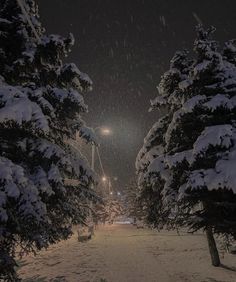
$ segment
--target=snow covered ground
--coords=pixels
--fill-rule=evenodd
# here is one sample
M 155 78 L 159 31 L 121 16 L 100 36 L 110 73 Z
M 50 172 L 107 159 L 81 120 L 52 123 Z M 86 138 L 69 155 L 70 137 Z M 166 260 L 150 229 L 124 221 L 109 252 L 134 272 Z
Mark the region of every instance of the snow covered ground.
M 22 266 L 19 271 L 20 275 L 24 278 L 23 282 L 43 282 L 49 281 L 57 282 L 61 281 L 76 282 L 189 282 L 236 282 L 236 255 L 225 254 L 221 253 L 221 259 L 224 267 L 216 268 L 211 266 L 205 238 L 202 234 L 191 235 L 183 232 L 180 236 L 173 232 L 164 231 L 160 233 L 156 231 L 145 229 L 138 229 L 130 225 L 115 224 L 110 226 L 100 226 L 96 233 L 95 237 L 87 243 L 79 243 L 75 234 L 70 240 L 52 246 L 48 251 L 43 251 L 35 257 L 28 257 L 21 262 Z

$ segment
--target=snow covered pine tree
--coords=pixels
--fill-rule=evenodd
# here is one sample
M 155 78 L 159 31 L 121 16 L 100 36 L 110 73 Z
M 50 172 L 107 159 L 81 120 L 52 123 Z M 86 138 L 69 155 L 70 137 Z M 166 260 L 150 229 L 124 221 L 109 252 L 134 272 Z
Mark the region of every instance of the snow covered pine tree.
M 144 144 L 137 157 L 136 165 L 138 176 L 138 187 L 137 200 L 142 206 L 142 210 L 147 211 L 143 218 L 147 223 L 158 229 L 162 228 L 164 224 L 168 226 L 171 222 L 166 220 L 171 212 L 171 208 L 165 205 L 165 209 L 162 200 L 162 192 L 166 182 L 169 178 L 169 174 L 167 170 L 163 170 L 164 155 L 165 145 L 165 133 L 175 110 L 178 106 L 180 97 L 176 91 L 179 84 L 187 78 L 188 68 L 191 63 L 192 62 L 187 60 L 187 51 L 177 52 L 171 61 L 170 68 L 162 77 L 158 89 L 160 96 L 158 96 L 152 101 L 150 111 L 161 106 L 168 107 L 168 114 L 158 120 L 153 126 L 144 140 Z M 159 170 L 162 170 L 162 175 L 157 173 L 157 166 L 159 166 Z
M 136 179 L 132 179 L 128 184 L 129 185 L 125 186 L 123 194 L 124 194 L 124 198 L 123 202 L 124 210 L 125 214 L 127 217 L 132 219 L 134 224 L 136 224 L 138 222 L 143 222 L 143 218 L 146 214 L 145 210 L 145 206 L 141 203 L 143 203 L 143 201 L 140 202 L 140 199 L 138 193 L 138 188 L 137 190 L 138 185 Z
M 180 69 L 180 65 L 171 65 L 171 69 L 163 75 L 159 88 L 159 96 L 152 102 L 153 108 L 165 105 L 168 109 L 168 114 L 159 120 L 150 131 L 138 156 L 136 164 L 139 177 L 141 196 L 149 200 L 146 204 L 150 207 L 155 206 L 150 222 L 156 226 L 187 227 L 193 232 L 203 228 L 206 232 L 212 263 L 215 267 L 221 265 L 213 234 L 231 235 L 236 239 L 236 122 L 236 48 L 234 40 L 227 42 L 224 49 L 220 50 L 217 42 L 211 40 L 212 28 L 205 31 L 201 26 L 197 26 L 197 37 L 194 44 L 195 60 L 182 60 L 186 67 Z M 166 87 L 166 77 L 172 87 Z M 177 79 L 172 74 L 178 73 Z M 159 196 L 151 198 L 152 194 Z
M 77 134 L 88 142 L 94 142 L 93 130 L 87 128 L 81 118 L 81 114 L 88 111 L 81 93 L 91 89 L 92 83 L 88 76 L 80 72 L 74 63 L 63 64 L 61 59 L 67 55 L 74 42 L 72 34 L 67 38 L 55 35 L 47 36 L 39 21 L 37 6 L 33 0 L 20 1 L 16 0 L 0 0 L 0 11 L 0 281 L 19 281 L 15 269 L 16 264 L 15 257 L 16 246 L 21 253 L 25 253 L 46 247 L 50 244 L 69 237 L 72 231 L 72 225 L 78 223 L 83 224 L 88 213 L 88 203 L 96 197 L 90 185 L 94 182 L 94 175 L 84 157 L 70 146 L 70 139 L 75 139 Z M 24 5 L 25 10 L 20 7 L 19 3 Z

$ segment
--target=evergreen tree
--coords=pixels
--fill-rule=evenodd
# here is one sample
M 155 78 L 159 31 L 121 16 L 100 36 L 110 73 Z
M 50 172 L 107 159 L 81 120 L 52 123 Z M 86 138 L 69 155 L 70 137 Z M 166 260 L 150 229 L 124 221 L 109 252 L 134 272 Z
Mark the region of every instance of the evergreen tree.
M 43 248 L 62 239 L 66 239 L 72 234 L 72 224 L 84 224 L 89 211 L 88 203 L 96 197 L 91 187 L 95 180 L 87 161 L 81 154 L 70 146 L 70 140 L 79 136 L 87 142 L 95 142 L 93 131 L 86 127 L 80 115 L 88 111 L 82 95 L 92 88 L 92 83 L 87 75 L 79 71 L 75 64 L 71 63 L 63 64 L 62 59 L 67 56 L 74 43 L 73 35 L 66 38 L 56 35 L 46 35 L 39 21 L 38 8 L 33 0 L 20 1 L 24 4 L 27 16 L 17 0 L 1 0 L 0 15 L 0 280 L 13 281 L 18 280 L 15 270 L 15 254 L 16 246 L 20 246 L 21 252 L 25 253 Z
M 160 95 L 151 101 L 151 106 L 150 111 L 160 107 L 164 107 L 168 113 L 159 119 L 150 130 L 144 140 L 144 144 L 137 157 L 136 162 L 136 168 L 138 175 L 138 191 L 137 200 L 142 209 L 145 213 L 143 217 L 147 224 L 157 228 L 162 228 L 167 222 L 166 220 L 171 212 L 171 208 L 163 205 L 162 196 L 166 181 L 169 181 L 169 171 L 160 169 L 164 167 L 164 154 L 166 143 L 164 136 L 170 122 L 173 116 L 174 111 L 178 108 L 182 98 L 181 91 L 177 86 L 180 85 L 187 79 L 187 75 L 192 61 L 187 58 L 187 50 L 176 52 L 170 63 L 170 69 L 162 75 L 158 90 Z M 159 166 L 160 170 L 157 174 L 156 166 Z
M 223 50 L 223 55 L 226 60 L 235 65 L 236 65 L 236 40 L 230 40 L 226 42 Z
M 107 222 L 111 224 L 115 221 L 114 220 L 120 216 L 124 215 L 124 211 L 123 204 L 120 200 L 112 197 L 106 197 L 99 201 L 97 201 L 97 203 L 94 209 L 95 213 L 94 216 L 95 222 L 98 224 L 100 222 L 104 224 Z
M 123 195 L 123 200 L 124 212 L 127 217 L 133 219 L 134 224 L 135 223 L 138 221 L 142 222 L 144 221 L 144 217 L 146 213 L 144 209 L 145 209 L 144 201 L 141 201 L 139 197 L 138 190 L 138 185 L 136 180 L 134 179 L 129 182 L 129 183 L 125 188 L 123 192 L 124 196 Z
M 157 224 L 161 218 L 164 224 L 175 226 L 187 226 L 192 232 L 202 229 L 206 231 L 212 262 L 216 266 L 220 265 L 219 257 L 214 238 L 213 233 L 236 236 L 236 221 L 235 214 L 236 210 L 235 161 L 235 131 L 236 109 L 235 99 L 236 91 L 236 69 L 233 63 L 233 52 L 219 51 L 218 43 L 210 39 L 214 28 L 210 28 L 206 31 L 199 25 L 197 31 L 197 38 L 194 44 L 195 59 L 190 65 L 186 79 L 176 85 L 173 95 L 178 98 L 169 106 L 170 112 L 170 118 L 164 131 L 156 131 L 156 137 L 163 138 L 163 151 L 157 154 L 149 164 L 143 177 L 148 184 L 160 191 L 161 196 L 156 204 L 161 207 L 154 215 Z

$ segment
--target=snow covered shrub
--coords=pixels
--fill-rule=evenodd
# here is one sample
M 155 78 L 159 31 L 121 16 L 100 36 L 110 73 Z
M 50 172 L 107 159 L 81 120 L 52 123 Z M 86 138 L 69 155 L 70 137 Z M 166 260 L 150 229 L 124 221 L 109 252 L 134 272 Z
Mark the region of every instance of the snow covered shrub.
M 63 64 L 62 59 L 67 56 L 74 43 L 73 35 L 66 38 L 56 35 L 46 35 L 39 21 L 38 10 L 33 0 L 23 1 L 28 18 L 16 0 L 1 0 L 0 13 L 0 280 L 17 281 L 17 276 L 14 270 L 16 246 L 20 252 L 25 253 L 46 247 L 50 244 L 69 237 L 72 231 L 72 224 L 83 224 L 88 214 L 88 203 L 97 197 L 91 188 L 94 178 L 93 174 L 86 160 L 79 151 L 70 146 L 70 140 L 75 139 L 77 134 L 88 142 L 93 142 L 93 131 L 85 126 L 80 114 L 87 113 L 87 107 L 82 94 L 91 89 L 92 83 L 87 75 L 79 71 L 75 64 L 71 63 Z
M 157 122 L 150 131 L 145 139 L 144 145 L 137 158 L 136 166 L 139 178 L 140 196 L 145 199 L 149 209 L 147 216 L 147 220 L 156 226 L 181 227 L 188 227 L 190 231 L 196 231 L 202 229 L 206 231 L 212 262 L 216 266 L 220 265 L 219 256 L 214 239 L 213 233 L 224 235 L 228 234 L 236 238 L 236 126 L 236 68 L 235 64 L 236 54 L 235 41 L 226 42 L 224 47 L 221 51 L 217 42 L 210 39 L 214 28 L 210 28 L 206 32 L 201 26 L 197 26 L 197 37 L 194 43 L 195 58 L 189 59 L 186 52 L 178 52 L 171 62 L 170 70 L 164 74 L 159 85 L 159 94 L 152 104 L 153 109 L 164 105 L 168 108 L 168 114 Z

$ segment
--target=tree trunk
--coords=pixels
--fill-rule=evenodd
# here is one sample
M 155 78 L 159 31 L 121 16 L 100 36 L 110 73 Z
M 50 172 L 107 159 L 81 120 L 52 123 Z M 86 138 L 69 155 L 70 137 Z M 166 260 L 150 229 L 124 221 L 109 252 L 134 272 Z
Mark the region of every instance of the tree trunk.
M 213 234 L 212 229 L 210 226 L 207 226 L 206 230 L 206 234 L 208 243 L 209 250 L 211 257 L 212 265 L 216 267 L 220 266 L 220 260 L 219 255 L 216 244 Z

